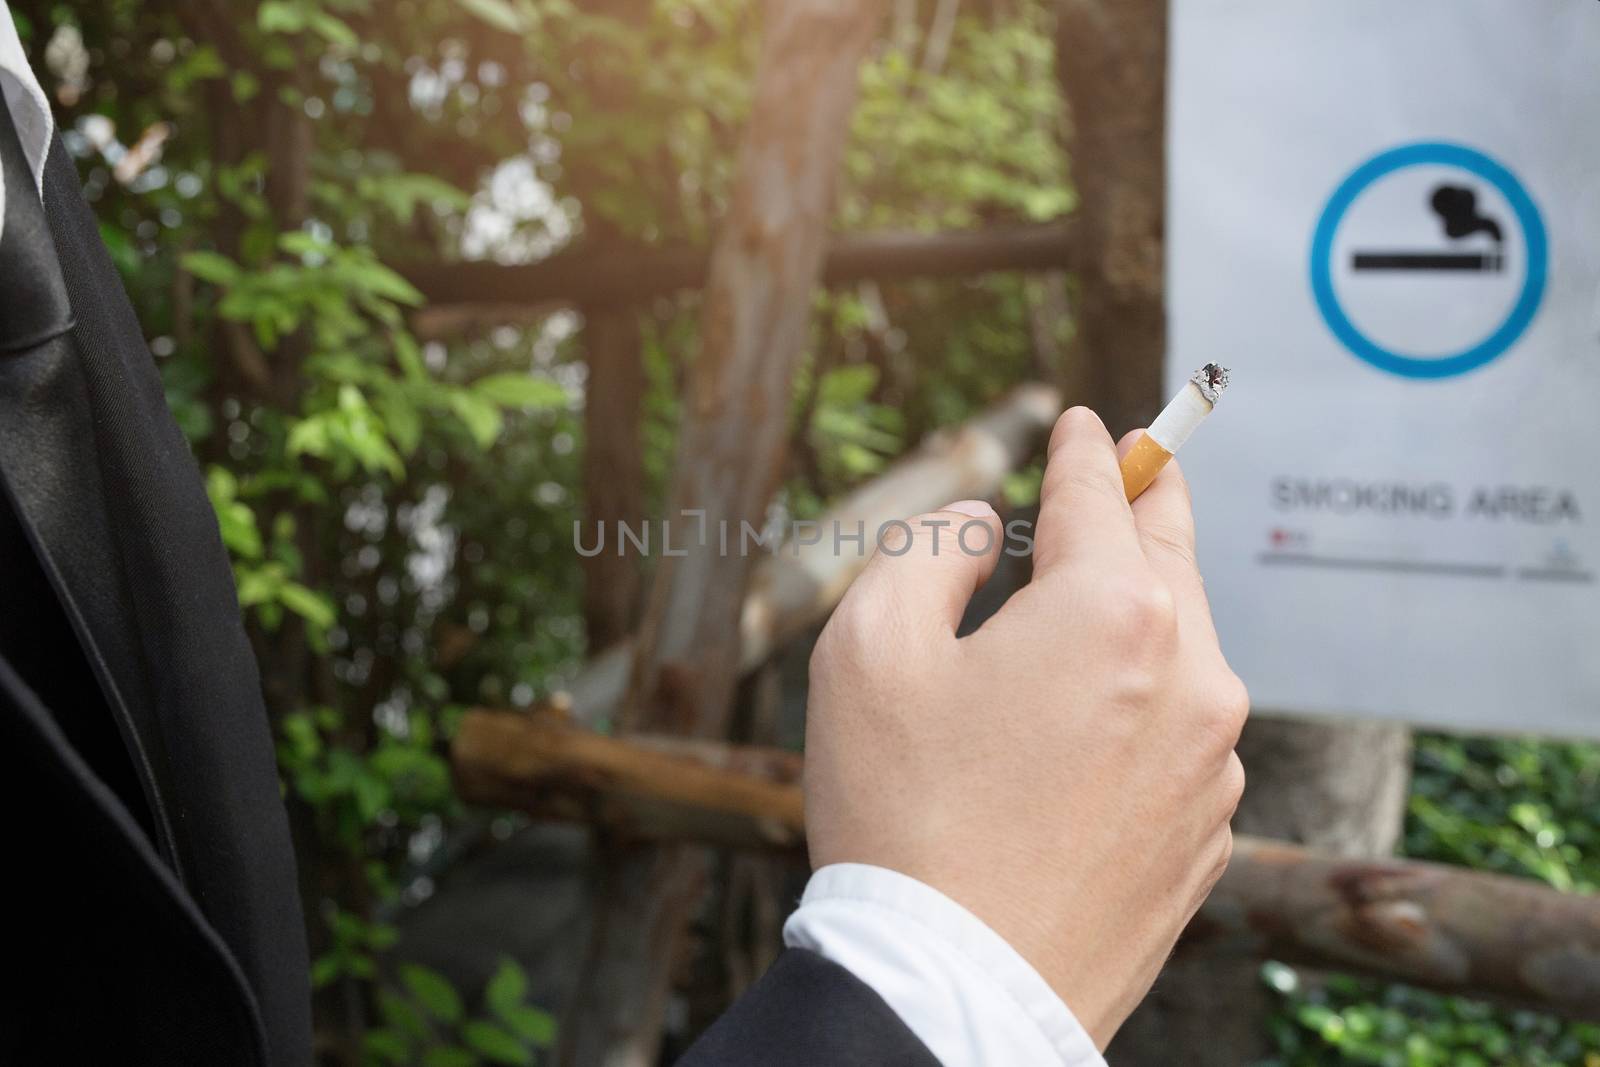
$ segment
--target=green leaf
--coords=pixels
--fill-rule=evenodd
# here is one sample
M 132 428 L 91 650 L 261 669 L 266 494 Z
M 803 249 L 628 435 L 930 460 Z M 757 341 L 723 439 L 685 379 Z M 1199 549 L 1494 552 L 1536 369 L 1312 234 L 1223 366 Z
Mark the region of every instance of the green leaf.
M 308 14 L 308 22 L 311 30 L 331 44 L 343 47 L 353 48 L 360 44 L 357 34 L 342 20 L 324 11 L 314 10 Z
M 852 406 L 866 401 L 878 383 L 880 371 L 872 364 L 857 364 L 834 369 L 823 376 L 818 388 L 818 405 L 825 407 Z
M 248 71 L 236 71 L 230 79 L 231 90 L 236 101 L 241 104 L 250 102 L 260 91 L 260 81 L 255 75 Z
M 435 972 L 416 964 L 406 964 L 399 969 L 399 975 L 404 985 L 427 1012 L 444 1023 L 455 1023 L 461 1019 L 463 1012 L 462 1003 L 458 994 L 446 979 Z
M 372 260 L 361 260 L 351 261 L 347 259 L 344 265 L 351 279 L 360 287 L 375 295 L 406 306 L 421 306 L 425 301 L 424 296 L 399 273 Z
M 469 1051 L 455 1046 L 439 1046 L 429 1049 L 423 1054 L 422 1063 L 423 1067 L 479 1067 L 479 1058 Z
M 525 30 L 524 22 L 520 14 L 505 0 L 460 0 L 463 7 L 483 21 L 497 28 L 513 34 L 522 34 Z
M 335 250 L 330 243 L 312 234 L 302 230 L 296 230 L 279 235 L 278 246 L 285 252 L 291 255 L 302 257 L 325 257 Z
M 1036 464 L 1023 470 L 1007 474 L 1003 481 L 1003 494 L 1008 504 L 1014 508 L 1030 507 L 1038 502 L 1041 494 L 1043 473 L 1042 467 Z
M 422 432 L 421 418 L 415 406 L 400 388 L 387 380 L 377 388 L 373 400 L 373 406 L 382 419 L 391 438 L 402 454 L 411 455 L 419 445 Z
M 527 1067 L 535 1062 L 533 1054 L 516 1036 L 493 1024 L 480 1021 L 470 1021 L 462 1028 L 462 1035 L 468 1047 L 477 1052 L 490 1062 L 515 1067 Z
M 282 567 L 278 564 L 269 564 L 264 566 L 246 567 L 242 566 L 236 567 L 237 593 L 242 606 L 249 607 L 277 602 L 279 593 L 285 581 Z
M 412 1055 L 410 1045 L 401 1034 L 386 1030 L 369 1030 L 364 1037 L 364 1047 L 368 1055 L 387 1063 L 403 1066 L 411 1061 Z
M 240 267 L 228 258 L 218 253 L 206 251 L 196 251 L 184 255 L 180 262 L 184 269 L 199 279 L 224 287 L 232 286 L 238 281 L 240 274 Z
M 544 409 L 560 407 L 566 403 L 567 397 L 565 390 L 554 381 L 525 374 L 503 373 L 488 376 L 477 380 L 471 386 L 474 393 L 498 405 L 506 407 Z
M 306 28 L 306 13 L 297 5 L 286 0 L 267 0 L 257 11 L 257 26 L 263 33 L 297 33 Z
M 487 448 L 496 440 L 503 426 L 503 420 L 499 410 L 493 403 L 473 393 L 462 390 L 454 390 L 449 393 L 449 406 L 466 426 L 478 447 Z
M 314 963 L 311 970 L 311 983 L 314 988 L 320 988 L 324 987 L 339 977 L 343 970 L 343 960 L 338 954 L 330 953 L 318 958 Z
M 168 78 L 168 89 L 174 93 L 179 94 L 189 91 L 195 82 L 227 76 L 228 69 L 215 48 L 209 44 L 194 48 L 190 54 L 175 65 Z
M 285 607 L 299 615 L 313 626 L 324 630 L 332 626 L 337 620 L 337 613 L 331 601 L 326 597 L 298 583 L 286 581 L 278 592 L 278 599 Z
M 556 1020 L 552 1014 L 541 1009 L 522 1005 L 500 1013 L 500 1019 L 506 1026 L 525 1041 L 537 1047 L 549 1047 L 554 1044 L 557 1028 Z
M 215 508 L 220 532 L 224 544 L 233 555 L 248 560 L 256 560 L 262 558 L 264 547 L 252 508 L 242 502 L 232 501 L 225 504 L 217 504 Z
M 324 417 L 313 417 L 298 422 L 291 428 L 286 441 L 286 449 L 290 455 L 305 454 L 321 457 L 327 457 L 330 447 L 329 423 Z
M 503 958 L 494 974 L 485 987 L 485 1001 L 494 1012 L 501 1015 L 510 1010 L 521 1006 L 527 993 L 528 983 L 525 971 L 511 958 Z
M 355 779 L 352 785 L 352 792 L 356 802 L 357 814 L 363 824 L 371 824 L 389 805 L 391 795 L 386 783 L 370 775 L 363 774 Z
M 409 334 L 398 333 L 393 336 L 395 358 L 407 381 L 418 383 L 428 380 L 428 375 L 419 346 Z
M 387 1026 L 394 1030 L 400 1031 L 420 1039 L 425 1038 L 430 1034 L 426 1020 L 410 1001 L 386 989 L 379 992 L 378 1001 L 379 1011 Z
M 399 941 L 399 932 L 396 927 L 382 923 L 374 923 L 368 926 L 365 935 L 366 943 L 377 951 L 391 948 Z

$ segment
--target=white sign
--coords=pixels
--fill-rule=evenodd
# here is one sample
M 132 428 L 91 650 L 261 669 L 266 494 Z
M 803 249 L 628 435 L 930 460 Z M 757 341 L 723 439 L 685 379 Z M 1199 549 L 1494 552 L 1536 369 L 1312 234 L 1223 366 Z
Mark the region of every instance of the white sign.
M 1232 367 L 1232 388 L 1181 457 L 1195 494 L 1201 561 L 1225 650 L 1259 707 L 1314 714 L 1378 716 L 1475 729 L 1600 736 L 1600 2 L 1583 0 L 1173 0 L 1169 122 L 1169 384 L 1173 390 L 1208 360 Z

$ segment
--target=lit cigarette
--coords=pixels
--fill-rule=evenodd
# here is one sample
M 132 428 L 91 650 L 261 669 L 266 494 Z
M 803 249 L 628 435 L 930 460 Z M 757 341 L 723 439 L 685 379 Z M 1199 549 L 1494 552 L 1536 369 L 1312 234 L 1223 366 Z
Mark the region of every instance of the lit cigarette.
M 1205 418 L 1209 415 L 1229 384 L 1229 370 L 1211 362 L 1198 371 L 1157 417 L 1144 434 L 1138 438 L 1120 465 L 1127 499 L 1130 503 L 1143 493 Z

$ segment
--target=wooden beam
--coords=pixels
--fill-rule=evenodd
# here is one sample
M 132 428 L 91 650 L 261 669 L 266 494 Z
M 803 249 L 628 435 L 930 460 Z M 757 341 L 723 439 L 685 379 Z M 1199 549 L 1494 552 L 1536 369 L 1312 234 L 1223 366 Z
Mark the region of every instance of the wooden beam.
M 537 263 L 512 265 L 487 262 L 417 264 L 401 271 L 428 301 L 428 315 L 467 308 L 497 309 L 503 315 L 519 307 L 580 304 L 590 308 L 632 303 L 704 286 L 709 276 L 711 255 L 709 249 L 641 247 L 623 251 L 612 248 L 596 253 L 582 248 L 561 252 Z M 1064 220 L 1039 224 L 930 234 L 909 232 L 836 236 L 828 242 L 822 269 L 822 284 L 837 285 L 859 280 L 965 276 L 998 271 L 1060 270 L 1071 265 L 1076 247 L 1074 223 Z
M 801 758 L 789 752 L 658 735 L 636 735 L 622 741 L 584 729 L 558 710 L 545 709 L 529 714 L 474 711 L 467 714 L 453 744 L 453 762 L 458 793 L 473 803 L 525 812 L 544 818 L 602 826 L 622 843 L 673 841 L 714 842 L 741 848 L 796 849 L 803 847 L 803 813 L 799 789 Z
M 1378 976 L 1451 993 L 1540 1008 L 1575 1019 L 1600 1021 L 1600 897 L 1561 893 L 1539 882 L 1408 860 L 1356 860 L 1257 838 L 1237 837 L 1232 864 L 1183 937 L 1182 951 L 1228 952 Z M 638 735 L 623 740 L 594 734 L 558 715 L 473 711 L 464 718 L 454 746 L 458 788 L 466 801 L 512 807 L 531 814 L 600 825 L 625 838 L 800 851 L 804 838 L 800 756 L 774 750 Z

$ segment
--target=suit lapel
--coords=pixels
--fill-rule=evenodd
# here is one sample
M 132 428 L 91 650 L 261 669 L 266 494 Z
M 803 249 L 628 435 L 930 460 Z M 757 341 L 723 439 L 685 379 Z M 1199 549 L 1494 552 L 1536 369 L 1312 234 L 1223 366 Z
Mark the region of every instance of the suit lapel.
M 201 911 L 236 957 L 260 1004 L 274 1063 L 298 1065 L 311 1062 L 307 953 L 291 843 L 257 666 L 245 632 L 228 557 L 193 454 L 170 414 L 158 369 L 79 187 L 77 171 L 58 138 L 46 167 L 46 213 L 76 325 L 64 338 L 63 360 L 77 371 L 54 368 L 62 380 L 72 380 L 75 416 L 55 429 L 78 458 L 56 468 L 74 479 L 70 490 L 90 532 L 81 546 L 69 549 L 76 525 L 59 521 L 41 537 L 59 563 L 65 594 L 80 606 L 89 648 L 94 647 L 149 778 L 170 861 Z M 36 517 L 59 503 L 36 489 L 28 508 Z M 80 466 L 92 481 L 76 481 Z

